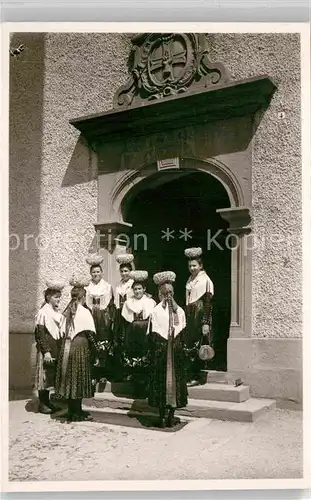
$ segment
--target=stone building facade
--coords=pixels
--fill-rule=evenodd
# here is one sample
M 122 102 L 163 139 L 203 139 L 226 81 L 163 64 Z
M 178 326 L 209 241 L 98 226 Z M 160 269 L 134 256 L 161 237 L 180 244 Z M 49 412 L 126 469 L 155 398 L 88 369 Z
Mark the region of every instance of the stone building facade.
M 91 249 L 103 252 L 106 278 L 114 285 L 119 277 L 115 257 L 129 241 L 132 251 L 137 250 L 138 265 L 148 267 L 151 272 L 160 267 L 177 265 L 176 270 L 186 269 L 182 249 L 193 244 L 205 245 L 207 235 L 193 238 L 177 248 L 155 235 L 172 224 L 176 231 L 194 226 L 199 231 L 219 228 L 237 244 L 235 249 L 207 254 L 207 270 L 218 286 L 220 300 L 218 312 L 219 344 L 224 351 L 228 379 L 242 378 L 256 396 L 302 401 L 302 238 L 300 120 L 300 38 L 298 34 L 218 34 L 171 36 L 88 33 L 14 33 L 11 38 L 11 46 L 26 45 L 21 55 L 11 58 L 10 78 L 10 385 L 12 389 L 26 388 L 32 384 L 33 364 L 33 322 L 35 313 L 42 303 L 45 279 L 55 273 L 68 281 L 73 271 L 88 269 L 84 258 Z M 150 239 L 147 251 L 133 247 L 133 236 L 145 232 Z M 189 208 L 179 220 L 176 214 L 186 203 Z M 63 293 L 62 306 L 69 300 L 69 285 Z M 195 225 L 194 208 L 201 214 L 202 222 Z M 229 318 L 227 326 L 220 321 L 225 312 Z

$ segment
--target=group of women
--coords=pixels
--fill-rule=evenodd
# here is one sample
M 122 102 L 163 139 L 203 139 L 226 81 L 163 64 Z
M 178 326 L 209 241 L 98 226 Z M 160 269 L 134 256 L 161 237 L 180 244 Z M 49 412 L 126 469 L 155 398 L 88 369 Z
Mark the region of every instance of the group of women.
M 133 269 L 134 256 L 130 254 L 118 255 L 121 279 L 115 290 L 103 279 L 102 264 L 103 258 L 98 255 L 89 256 L 87 262 L 90 267 L 91 280 L 75 277 L 71 281 L 71 300 L 62 314 L 59 308 L 63 283 L 48 282 L 45 294 L 45 301 L 36 317 L 35 336 L 37 347 L 36 387 L 38 391 L 40 413 L 53 413 L 60 409 L 51 401 L 50 394 L 52 390 L 68 404 L 67 421 L 89 420 L 89 414 L 82 410 L 82 399 L 94 396 L 94 383 L 104 377 L 111 380 L 132 380 L 134 388 L 148 387 L 148 401 L 150 406 L 158 408 L 160 427 L 173 426 L 176 422 L 174 414 L 176 408 L 187 406 L 187 386 L 202 383 L 202 370 L 205 360 L 214 356 L 210 340 L 212 312 L 213 284 L 203 268 L 201 248 L 191 248 L 184 251 L 189 265 L 190 276 L 186 284 L 186 305 L 184 310 L 174 300 L 175 273 L 171 271 L 158 272 L 152 277 L 158 288 L 157 302 L 147 293 L 146 284 L 148 277 L 148 271 Z

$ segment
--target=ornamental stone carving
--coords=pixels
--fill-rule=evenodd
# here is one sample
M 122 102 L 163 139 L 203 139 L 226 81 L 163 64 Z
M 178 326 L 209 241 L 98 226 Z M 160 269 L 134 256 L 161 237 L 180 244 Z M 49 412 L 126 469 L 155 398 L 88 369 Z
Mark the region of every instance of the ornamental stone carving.
M 114 108 L 124 107 L 143 104 L 143 101 L 150 101 L 180 94 L 185 92 L 211 88 L 222 85 L 228 82 L 229 78 L 225 67 L 219 63 L 213 63 L 209 60 L 206 35 L 190 33 L 153 33 L 151 34 L 143 34 L 132 39 L 133 45 L 129 60 L 129 69 L 131 76 L 128 82 L 117 90 L 114 99 Z

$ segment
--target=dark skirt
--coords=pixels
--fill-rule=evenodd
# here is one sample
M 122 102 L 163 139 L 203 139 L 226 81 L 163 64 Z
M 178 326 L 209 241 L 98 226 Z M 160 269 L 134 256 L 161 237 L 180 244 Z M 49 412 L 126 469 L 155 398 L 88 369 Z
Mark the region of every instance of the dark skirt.
M 204 314 L 204 306 L 205 306 L 203 298 L 201 298 L 193 303 L 187 305 L 185 310 L 186 316 L 186 323 L 187 325 L 185 331 L 184 339 L 186 351 L 187 365 L 187 378 L 189 382 L 191 379 L 198 380 L 201 378 L 201 370 L 206 369 L 206 362 L 201 360 L 198 355 L 199 348 L 201 344 L 206 343 L 207 338 L 202 333 Z
M 203 299 L 200 299 L 195 302 L 187 305 L 185 310 L 186 316 L 186 322 L 187 326 L 185 332 L 184 339 L 186 346 L 190 348 L 194 346 L 195 343 L 202 340 L 202 330 L 204 314 L 204 303 Z
M 63 341 L 58 362 L 56 380 L 56 394 L 66 399 L 78 399 L 93 397 L 93 391 L 91 377 L 91 352 L 87 332 L 81 332 L 72 340 Z
M 53 390 L 55 386 L 55 380 L 60 347 L 59 341 L 55 340 L 44 326 L 37 326 L 35 330 L 36 347 L 37 351 L 36 360 L 36 367 L 34 389 L 38 391 L 45 390 Z M 44 353 L 49 351 L 54 361 L 49 363 L 44 362 Z
M 121 314 L 122 308 L 115 309 L 114 326 L 114 331 L 113 335 L 114 339 L 113 352 L 113 378 L 116 380 L 121 380 L 125 377 L 125 373 L 124 364 L 125 366 L 124 357 L 124 341 L 125 335 L 126 321 Z
M 132 358 L 141 358 L 146 356 L 148 347 L 148 340 L 147 336 L 148 320 L 135 320 L 131 323 L 125 322 L 123 347 L 125 356 Z
M 167 361 L 168 341 L 155 332 L 149 335 L 150 346 L 149 357 L 150 361 L 149 370 L 149 391 L 148 402 L 150 406 L 159 408 L 168 406 L 167 401 L 167 378 L 168 368 Z M 186 362 L 184 350 L 182 344 L 182 332 L 172 341 L 173 359 L 173 371 L 175 379 L 176 397 L 176 404 L 172 407 L 179 408 L 187 406 L 188 400 Z
M 148 376 L 148 338 L 147 336 L 148 320 L 144 320 L 140 319 L 136 319 L 131 323 L 126 321 L 124 333 L 123 351 L 122 355 L 123 367 L 123 373 L 125 377 L 130 377 L 137 387 L 146 387 Z
M 107 341 L 112 342 L 113 338 L 113 314 L 112 307 L 108 306 L 105 310 L 102 310 L 97 307 L 93 307 L 92 313 L 95 325 L 96 331 L 96 338 L 99 342 L 103 341 Z
M 37 350 L 35 379 L 34 388 L 36 391 L 49 390 L 54 390 L 55 384 L 56 370 L 56 366 L 57 361 L 56 360 L 50 363 L 44 363 L 44 357 L 40 350 Z
M 114 321 L 113 336 L 115 344 L 118 344 L 123 345 L 124 341 L 125 333 L 125 328 L 127 323 L 125 319 L 123 318 L 122 313 L 122 308 L 118 308 L 115 310 L 114 317 Z

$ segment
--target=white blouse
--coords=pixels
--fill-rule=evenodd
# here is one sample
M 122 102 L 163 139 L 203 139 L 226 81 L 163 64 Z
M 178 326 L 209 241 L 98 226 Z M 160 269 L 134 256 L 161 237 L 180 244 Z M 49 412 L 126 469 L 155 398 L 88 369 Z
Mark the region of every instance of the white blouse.
M 89 310 L 80 304 L 78 304 L 77 310 L 73 321 L 73 325 L 70 326 L 69 331 L 69 337 L 71 340 L 81 332 L 84 331 L 89 331 L 96 332 L 94 321 L 92 315 Z M 61 335 L 64 336 L 66 332 L 66 317 L 62 316 L 60 328 Z
M 213 283 L 205 271 L 201 270 L 198 274 L 194 279 L 191 275 L 189 278 L 186 285 L 186 304 L 194 303 L 202 297 L 206 292 L 211 293 L 211 295 L 214 295 L 214 287 Z
M 148 297 L 145 294 L 141 299 L 137 299 L 134 297 L 127 299 L 123 306 L 121 315 L 131 324 L 134 320 L 134 314 L 138 314 L 142 313 L 144 320 L 149 318 L 150 315 L 156 305 L 156 303 L 153 299 Z
M 157 333 L 165 339 L 168 339 L 169 327 L 169 309 L 167 304 L 163 308 L 163 301 L 157 305 L 152 312 L 150 317 L 150 321 L 149 334 L 151 331 Z M 176 337 L 186 326 L 186 318 L 184 310 L 178 306 L 177 310 L 178 324 L 174 326 L 174 336 Z
M 89 308 L 93 310 L 93 299 L 99 299 L 100 303 L 99 302 L 99 307 L 101 310 L 105 310 L 109 304 L 113 296 L 112 286 L 107 282 L 102 279 L 96 284 L 91 281 L 89 285 L 85 287 L 86 293 L 86 303 Z
M 126 300 L 133 297 L 133 292 L 132 285 L 134 281 L 133 279 L 130 279 L 125 282 L 121 281 L 116 287 L 115 298 L 115 305 L 118 310 L 120 307 L 120 298 L 126 296 Z
M 38 312 L 35 318 L 35 325 L 45 326 L 51 336 L 56 340 L 60 339 L 60 334 L 59 329 L 61 318 L 62 317 L 61 313 L 54 310 L 52 306 L 47 302 Z

